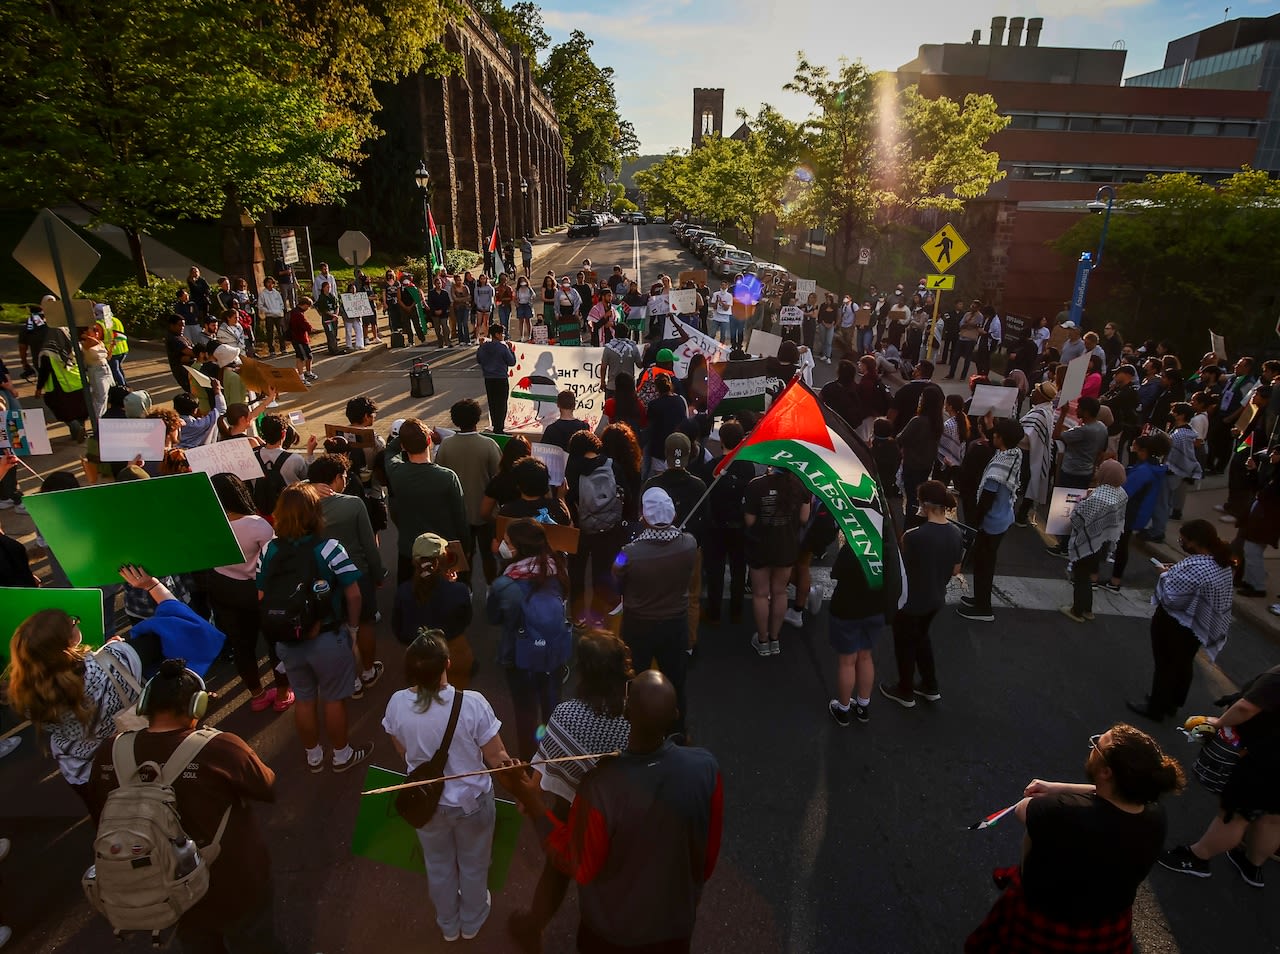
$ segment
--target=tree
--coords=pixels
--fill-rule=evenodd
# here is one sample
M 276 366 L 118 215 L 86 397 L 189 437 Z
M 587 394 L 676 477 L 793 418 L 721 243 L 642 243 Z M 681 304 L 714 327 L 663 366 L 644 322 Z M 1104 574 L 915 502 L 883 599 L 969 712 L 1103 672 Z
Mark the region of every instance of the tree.
M 969 94 L 961 105 L 947 98 L 925 99 L 914 86 L 899 91 L 891 74 L 872 74 L 861 62 L 842 59 L 836 71 L 808 62 L 801 53 L 794 77 L 783 89 L 806 97 L 813 103 L 807 120 L 794 124 L 766 104 L 753 127 L 770 141 L 772 153 L 781 161 L 795 161 L 796 171 L 778 199 L 779 220 L 794 227 L 821 228 L 839 237 L 838 273 L 847 273 L 860 237 L 891 229 L 912 213 L 927 209 L 960 211 L 965 200 L 978 197 L 1005 174 L 998 170 L 998 154 L 986 149 L 984 144 L 1007 124 L 990 95 Z
M 616 215 L 638 211 L 639 207 L 637 204 L 624 196 L 620 196 L 613 201 L 612 207 L 611 211 Z
M 1274 249 L 1280 246 L 1280 184 L 1265 172 L 1246 168 L 1216 185 L 1205 184 L 1199 177 L 1184 173 L 1148 177 L 1144 182 L 1119 186 L 1109 224 L 1101 263 L 1090 282 L 1089 312 L 1115 322 L 1126 340 L 1168 339 L 1178 353 L 1197 355 L 1207 350 L 1209 328 L 1225 336 L 1233 348 L 1270 345 L 1279 289 L 1274 278 Z M 1052 244 L 1073 262 L 1083 250 L 1096 250 L 1103 223 L 1101 214 L 1084 217 Z
M 540 75 L 537 59 L 551 45 L 551 38 L 546 30 L 540 7 L 524 0 L 508 8 L 499 0 L 473 0 L 473 4 L 479 13 L 485 16 L 505 43 L 520 50 L 533 64 L 535 75 Z
M 594 43 L 578 30 L 574 30 L 566 41 L 553 47 L 541 72 L 542 82 L 557 112 L 564 148 L 568 186 L 572 200 L 603 193 L 604 172 L 611 171 L 615 176 L 620 172 L 622 160 L 637 153 L 639 144 L 632 124 L 620 117 L 611 67 L 598 67 L 589 56 Z

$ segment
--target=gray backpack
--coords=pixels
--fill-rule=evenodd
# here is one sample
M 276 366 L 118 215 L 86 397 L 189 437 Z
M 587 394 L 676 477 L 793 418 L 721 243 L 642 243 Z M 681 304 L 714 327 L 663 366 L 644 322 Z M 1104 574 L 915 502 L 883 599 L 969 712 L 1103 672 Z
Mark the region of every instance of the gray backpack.
M 138 732 L 123 732 L 113 741 L 112 758 L 119 786 L 106 799 L 94 843 L 94 863 L 82 877 L 82 887 L 91 906 L 107 918 L 117 935 L 129 931 L 151 931 L 155 941 L 160 931 L 172 926 L 204 897 L 209 887 L 209 866 L 216 860 L 231 808 L 226 809 L 210 846 L 198 847 L 183 830 L 172 785 L 218 732 L 212 729 L 198 729 L 185 738 L 162 767 L 150 761 L 137 765 L 133 749 Z M 156 775 L 152 781 L 143 781 L 139 769 L 148 768 Z
M 578 527 L 582 532 L 597 533 L 613 529 L 622 523 L 622 500 L 611 460 L 605 457 L 604 464 L 579 477 L 578 492 Z

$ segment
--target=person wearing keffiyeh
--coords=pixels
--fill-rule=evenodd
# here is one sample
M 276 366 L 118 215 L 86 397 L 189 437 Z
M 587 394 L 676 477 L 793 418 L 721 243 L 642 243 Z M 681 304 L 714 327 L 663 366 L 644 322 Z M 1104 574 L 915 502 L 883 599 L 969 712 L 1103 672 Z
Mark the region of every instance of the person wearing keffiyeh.
M 1023 442 L 1026 459 L 1024 463 L 1027 478 L 1025 482 L 1023 499 L 1017 511 L 1017 524 L 1026 525 L 1030 513 L 1035 505 L 1047 503 L 1051 481 L 1053 450 L 1054 408 L 1053 401 L 1057 394 L 1057 387 L 1051 382 L 1041 382 L 1031 392 L 1032 407 L 1021 419 L 1021 425 L 1025 433 Z
M 1070 605 L 1060 607 L 1060 612 L 1077 623 L 1093 619 L 1093 580 L 1108 548 L 1116 543 L 1124 531 L 1127 501 L 1125 489 L 1126 473 L 1124 466 L 1115 460 L 1106 460 L 1098 468 L 1098 486 L 1074 507 L 1070 516 L 1071 532 L 1068 545 L 1069 556 L 1072 561 L 1073 601 Z
M 979 487 L 976 517 L 973 523 L 978 532 L 973 546 L 974 576 L 973 598 L 963 597 L 957 611 L 962 617 L 975 621 L 991 622 L 995 619 L 991 605 L 991 596 L 997 552 L 1004 535 L 1014 521 L 1014 502 L 1019 490 L 1022 465 L 1022 451 L 1017 447 L 1023 438 L 1022 426 L 1015 420 L 1006 418 L 996 421 L 992 438 L 996 451 L 983 473 Z
M 1126 702 L 1130 710 L 1159 722 L 1172 715 L 1185 703 L 1192 680 L 1196 653 L 1203 646 L 1209 659 L 1213 661 L 1227 640 L 1233 601 L 1233 559 L 1230 544 L 1219 537 L 1213 525 L 1206 520 L 1194 520 L 1183 524 L 1180 530 L 1180 544 L 1188 556 L 1162 572 L 1157 581 L 1153 602 L 1156 607 L 1151 623 L 1151 632 L 1154 667 L 1150 693 L 1144 702 Z

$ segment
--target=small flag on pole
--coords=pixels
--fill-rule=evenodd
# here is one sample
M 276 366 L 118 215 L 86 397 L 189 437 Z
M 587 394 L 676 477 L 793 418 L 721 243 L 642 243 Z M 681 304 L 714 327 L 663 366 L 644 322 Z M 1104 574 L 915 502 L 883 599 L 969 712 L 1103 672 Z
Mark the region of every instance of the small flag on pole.
M 429 235 L 429 253 L 432 276 L 433 279 L 436 272 L 445 267 L 445 258 L 439 233 L 429 206 L 427 212 Z
M 1016 809 L 1019 802 L 1015 803 L 990 815 L 976 823 L 970 825 L 967 829 L 968 831 L 980 830 L 992 827 Z

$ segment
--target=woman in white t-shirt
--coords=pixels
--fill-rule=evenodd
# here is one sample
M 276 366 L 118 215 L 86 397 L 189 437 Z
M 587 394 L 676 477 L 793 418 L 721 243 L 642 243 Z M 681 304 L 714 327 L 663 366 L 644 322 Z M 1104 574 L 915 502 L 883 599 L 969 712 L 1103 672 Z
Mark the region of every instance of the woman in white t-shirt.
M 460 712 L 443 771 L 448 776 L 513 764 L 499 735 L 501 725 L 488 701 L 477 692 L 457 690 L 448 683 L 449 648 L 441 630 L 423 630 L 405 652 L 405 672 L 408 688 L 396 692 L 389 701 L 382 725 L 405 760 L 408 773 L 432 758 L 441 746 L 457 693 L 461 693 Z M 494 792 L 491 775 L 480 775 L 445 782 L 437 811 L 430 821 L 417 831 L 422 847 L 438 924 L 446 941 L 474 938 L 489 916 L 491 905 L 487 882 L 495 818 Z
M 257 513 L 250 491 L 240 477 L 221 472 L 210 478 L 244 558 L 239 563 L 222 566 L 202 575 L 200 579 L 210 603 L 216 625 L 226 636 L 232 647 L 237 673 L 251 694 L 250 709 L 257 713 L 272 707 L 277 713 L 287 711 L 295 703 L 295 696 L 277 655 L 274 642 L 267 640 L 267 650 L 271 661 L 274 686 L 264 689 L 259 670 L 258 644 L 260 632 L 259 604 L 256 579 L 262 553 L 275 535 L 271 524 Z

